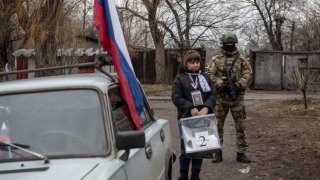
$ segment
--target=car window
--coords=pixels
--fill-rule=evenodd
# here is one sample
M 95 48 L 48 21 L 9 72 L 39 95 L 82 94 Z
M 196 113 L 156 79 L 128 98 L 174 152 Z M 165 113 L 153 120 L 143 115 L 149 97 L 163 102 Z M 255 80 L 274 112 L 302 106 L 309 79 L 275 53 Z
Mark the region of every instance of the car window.
M 118 88 L 114 87 L 114 88 L 109 89 L 108 93 L 109 101 L 111 106 L 112 112 L 113 124 L 117 131 L 124 131 L 131 130 L 134 128 L 133 127 L 130 121 L 129 110 L 125 101 L 121 98 L 120 93 Z
M 93 90 L 65 90 L 63 91 L 35 92 L 33 93 L 5 95 L 0 97 L 0 125 L 5 125 L 8 138 L 11 143 L 24 144 L 30 146 L 30 150 L 49 156 L 69 155 L 101 153 L 107 152 L 108 148 L 105 128 L 100 97 L 98 92 Z M 27 157 L 21 152 L 17 150 L 11 152 L 12 156 L 7 158 L 18 158 Z M 5 157 L 1 155 L 0 159 Z
M 150 117 L 152 117 L 150 111 L 149 111 L 147 106 L 145 105 L 141 114 L 140 113 L 140 118 L 141 124 L 143 128 L 148 127 L 152 122 L 153 124 L 153 119 Z M 146 100 L 145 103 L 146 105 Z
M 115 87 L 109 89 L 108 94 L 113 113 L 113 120 L 115 128 L 120 131 L 130 130 L 134 130 L 133 125 L 131 119 L 129 115 L 129 110 L 126 103 L 121 97 L 119 92 L 119 88 Z M 144 97 L 144 103 L 145 105 L 142 112 L 139 117 L 140 117 L 140 120 L 142 128 L 148 127 L 153 121 L 152 116 L 148 108 L 150 107 L 146 106 L 147 103 Z

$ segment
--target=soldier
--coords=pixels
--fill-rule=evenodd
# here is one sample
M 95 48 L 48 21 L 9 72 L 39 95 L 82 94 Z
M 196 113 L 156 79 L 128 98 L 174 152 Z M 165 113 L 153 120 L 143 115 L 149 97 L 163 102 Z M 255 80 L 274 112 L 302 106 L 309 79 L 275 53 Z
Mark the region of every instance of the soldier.
M 252 77 L 252 70 L 248 59 L 239 54 L 236 44 L 238 41 L 237 37 L 233 32 L 225 32 L 220 39 L 222 45 L 220 53 L 212 58 L 208 66 L 208 73 L 216 88 L 218 96 L 216 106 L 216 116 L 218 124 L 218 129 L 221 146 L 223 142 L 223 128 L 226 117 L 230 109 L 235 123 L 236 133 L 237 156 L 236 159 L 238 162 L 247 163 L 251 162 L 245 153 L 248 146 L 245 140 L 245 124 L 246 114 L 244 102 L 244 98 L 245 90 L 248 86 Z M 212 163 L 220 162 L 223 160 L 222 151 L 215 154 Z

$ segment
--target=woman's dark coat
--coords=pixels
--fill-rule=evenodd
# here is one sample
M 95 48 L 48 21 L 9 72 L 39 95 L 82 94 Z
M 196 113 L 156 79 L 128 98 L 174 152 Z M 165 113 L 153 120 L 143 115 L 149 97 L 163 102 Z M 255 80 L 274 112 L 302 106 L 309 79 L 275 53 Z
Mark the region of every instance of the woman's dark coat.
M 172 96 L 171 96 L 173 103 L 177 108 L 178 113 L 178 117 L 177 118 L 179 119 L 187 117 L 191 117 L 191 109 L 194 107 L 192 99 L 191 92 L 196 90 L 192 87 L 188 74 L 185 72 L 189 72 L 185 68 L 181 68 L 179 73 L 176 77 L 173 82 L 172 89 Z M 199 106 L 195 106 L 197 107 L 199 111 L 204 107 L 206 107 L 209 109 L 208 114 L 210 114 L 214 112 L 214 108 L 216 103 L 216 90 L 213 85 L 213 84 L 210 79 L 207 75 L 203 73 L 202 75 L 204 76 L 209 85 L 211 89 L 211 91 L 207 92 L 203 92 L 203 91 L 199 83 L 198 84 L 197 90 L 200 90 L 201 92 L 202 97 L 203 101 L 203 105 Z M 196 75 L 193 75 L 193 79 L 195 79 Z

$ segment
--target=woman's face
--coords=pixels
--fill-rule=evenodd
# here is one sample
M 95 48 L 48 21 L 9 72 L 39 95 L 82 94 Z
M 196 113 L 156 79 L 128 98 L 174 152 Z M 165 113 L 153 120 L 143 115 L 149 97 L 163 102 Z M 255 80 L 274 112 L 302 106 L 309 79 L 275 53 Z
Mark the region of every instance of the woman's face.
M 200 61 L 196 60 L 191 61 L 187 62 L 186 67 L 188 70 L 193 71 L 198 71 L 200 68 Z

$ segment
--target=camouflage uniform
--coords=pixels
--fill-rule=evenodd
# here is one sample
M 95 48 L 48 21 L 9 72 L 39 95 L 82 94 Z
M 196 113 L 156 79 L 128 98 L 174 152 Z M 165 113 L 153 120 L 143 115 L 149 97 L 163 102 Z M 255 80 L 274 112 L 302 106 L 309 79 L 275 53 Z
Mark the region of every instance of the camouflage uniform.
M 228 95 L 224 94 L 219 94 L 216 105 L 216 116 L 217 118 L 219 135 L 221 144 L 223 143 L 223 129 L 225 120 L 230 108 L 233 119 L 235 123 L 236 133 L 236 142 L 237 148 L 239 153 L 245 153 L 248 146 L 245 140 L 245 125 L 246 113 L 245 109 L 244 100 L 245 89 L 250 83 L 252 76 L 252 71 L 251 66 L 248 60 L 244 57 L 240 55 L 236 60 L 238 50 L 232 52 L 228 52 L 221 49 L 221 53 L 213 57 L 208 66 L 208 73 L 214 84 L 216 88 L 220 86 L 224 83 L 223 78 L 223 72 L 228 71 L 232 66 L 230 77 L 235 84 L 239 89 L 239 95 L 237 99 L 233 100 L 228 100 Z M 233 61 L 236 61 L 232 68 Z

